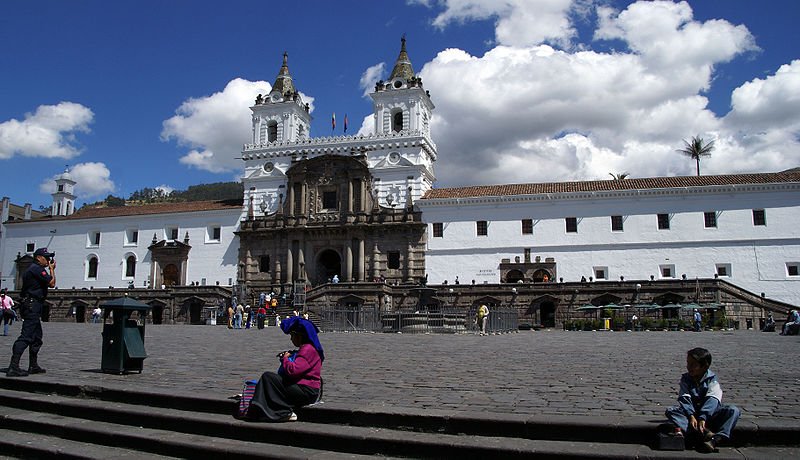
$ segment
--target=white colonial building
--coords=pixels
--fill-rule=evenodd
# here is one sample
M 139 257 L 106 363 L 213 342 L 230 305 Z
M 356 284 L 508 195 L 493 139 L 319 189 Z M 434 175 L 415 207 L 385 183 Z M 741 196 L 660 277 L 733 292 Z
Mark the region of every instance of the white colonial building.
M 454 282 L 457 276 L 462 283 L 541 281 L 545 275 L 550 281 L 607 280 L 687 279 L 721 277 L 752 292 L 797 305 L 800 301 L 800 170 L 779 173 L 689 177 L 673 177 L 432 189 L 418 204 L 429 227 L 426 266 L 430 283 Z M 541 263 L 538 271 L 524 272 L 534 261 Z

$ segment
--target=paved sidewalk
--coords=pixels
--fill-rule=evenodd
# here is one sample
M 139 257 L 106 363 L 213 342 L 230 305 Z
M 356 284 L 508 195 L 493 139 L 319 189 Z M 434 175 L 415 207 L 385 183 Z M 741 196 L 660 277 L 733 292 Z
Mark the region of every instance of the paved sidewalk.
M 320 337 L 327 354 L 322 373 L 325 380 L 325 401 L 357 407 L 428 408 L 533 415 L 629 415 L 663 417 L 665 406 L 674 404 L 680 374 L 685 371 L 685 351 L 698 345 L 709 349 L 714 357 L 712 368 L 717 372 L 728 402 L 740 406 L 744 419 L 760 423 L 797 425 L 800 421 L 800 373 L 796 365 L 800 338 L 750 331 L 714 332 L 600 332 L 526 331 L 518 333 L 480 337 L 476 335 L 435 335 L 323 333 Z M 100 373 L 101 347 L 101 324 L 44 323 L 44 343 L 39 362 L 48 372 L 29 379 L 140 390 L 171 389 L 179 393 L 223 397 L 240 392 L 243 380 L 279 367 L 274 354 L 291 347 L 290 339 L 276 328 L 241 330 L 229 330 L 223 326 L 147 326 L 145 347 L 148 354 L 143 373 L 119 376 Z M 5 367 L 20 326 L 15 322 L 9 337 L 0 336 L 0 367 Z

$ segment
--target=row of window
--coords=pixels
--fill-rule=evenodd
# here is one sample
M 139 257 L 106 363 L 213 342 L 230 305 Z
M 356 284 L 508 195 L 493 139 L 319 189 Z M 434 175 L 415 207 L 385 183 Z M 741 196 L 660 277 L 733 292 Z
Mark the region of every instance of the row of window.
M 221 226 L 211 226 L 207 228 L 206 239 L 206 243 L 218 243 L 221 239 Z M 138 229 L 127 229 L 124 236 L 123 246 L 138 246 Z M 93 231 L 88 233 L 87 238 L 87 247 L 99 247 L 101 243 L 101 231 Z M 167 227 L 164 231 L 164 239 L 172 241 L 179 239 L 179 227 Z
M 87 281 L 97 280 L 98 276 L 99 260 L 97 256 L 92 255 L 87 259 L 85 277 Z M 125 257 L 125 261 L 123 279 L 131 279 L 135 278 L 136 272 L 136 256 L 131 254 Z
M 716 263 L 714 269 L 715 277 L 732 277 L 732 265 L 728 263 Z M 660 278 L 677 278 L 674 264 L 663 264 L 659 266 Z M 609 280 L 609 271 L 607 266 L 595 266 L 593 270 L 595 280 Z M 800 263 L 796 262 L 786 262 L 786 275 L 790 277 L 796 277 L 800 276 Z
M 766 219 L 765 210 L 761 209 L 754 209 L 752 212 L 754 226 L 766 226 Z M 707 228 L 717 228 L 717 213 L 713 211 L 704 212 L 704 226 Z M 621 215 L 610 216 L 611 222 L 611 230 L 618 232 L 624 231 L 624 224 L 625 218 Z M 670 214 L 657 214 L 657 228 L 660 230 L 670 230 Z M 565 221 L 566 233 L 578 233 L 578 217 L 566 217 Z M 533 234 L 533 219 L 521 219 L 521 233 L 524 235 L 529 234 Z M 476 221 L 476 232 L 477 236 L 488 236 L 488 221 Z M 438 238 L 443 237 L 443 222 L 433 223 L 433 237 Z

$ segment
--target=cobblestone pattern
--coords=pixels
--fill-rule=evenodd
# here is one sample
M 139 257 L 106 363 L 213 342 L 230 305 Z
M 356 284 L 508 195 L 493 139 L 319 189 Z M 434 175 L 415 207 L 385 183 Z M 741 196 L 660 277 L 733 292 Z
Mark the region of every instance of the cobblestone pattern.
M 327 354 L 322 373 L 325 380 L 325 401 L 362 407 L 376 406 L 462 410 L 498 413 L 582 415 L 641 415 L 662 418 L 665 407 L 674 404 L 679 376 L 685 371 L 685 351 L 698 345 L 709 349 L 715 357 L 711 368 L 717 372 L 727 401 L 743 409 L 743 418 L 755 421 L 800 419 L 800 374 L 796 365 L 800 338 L 750 331 L 710 332 L 602 332 L 526 331 L 518 333 L 486 336 L 464 335 L 322 333 L 320 338 Z M 101 374 L 101 324 L 44 323 L 44 342 L 39 361 L 48 373 L 28 378 L 146 390 L 189 392 L 225 397 L 241 391 L 242 381 L 278 367 L 275 353 L 292 347 L 288 337 L 277 328 L 230 330 L 223 326 L 148 325 L 145 345 L 148 356 L 142 374 L 119 375 Z M 8 337 L 0 336 L 0 359 L 5 367 L 20 324 L 15 322 Z

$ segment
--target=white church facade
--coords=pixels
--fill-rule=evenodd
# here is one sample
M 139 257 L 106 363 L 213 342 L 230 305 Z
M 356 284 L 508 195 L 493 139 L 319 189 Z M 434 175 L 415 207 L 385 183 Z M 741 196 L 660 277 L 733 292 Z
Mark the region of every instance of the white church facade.
M 59 288 L 152 287 L 186 285 L 246 286 L 257 291 L 291 284 L 300 278 L 318 286 L 334 276 L 349 284 L 383 279 L 392 284 L 441 283 L 484 284 L 535 282 L 637 280 L 721 277 L 749 291 L 798 306 L 800 300 L 800 172 L 659 178 L 435 188 L 434 166 L 439 154 L 429 127 L 434 105 L 410 63 L 404 41 L 389 80 L 377 82 L 373 94 L 374 133 L 366 136 L 311 137 L 311 116 L 292 80 L 286 55 L 270 94 L 259 96 L 251 108 L 252 138 L 242 149 L 244 195 L 241 200 L 75 209 L 74 182 L 68 173 L 59 177 L 53 199 L 53 215 L 4 223 L 0 249 L 0 286 L 19 290 L 19 274 L 36 248 L 45 246 L 57 253 Z

